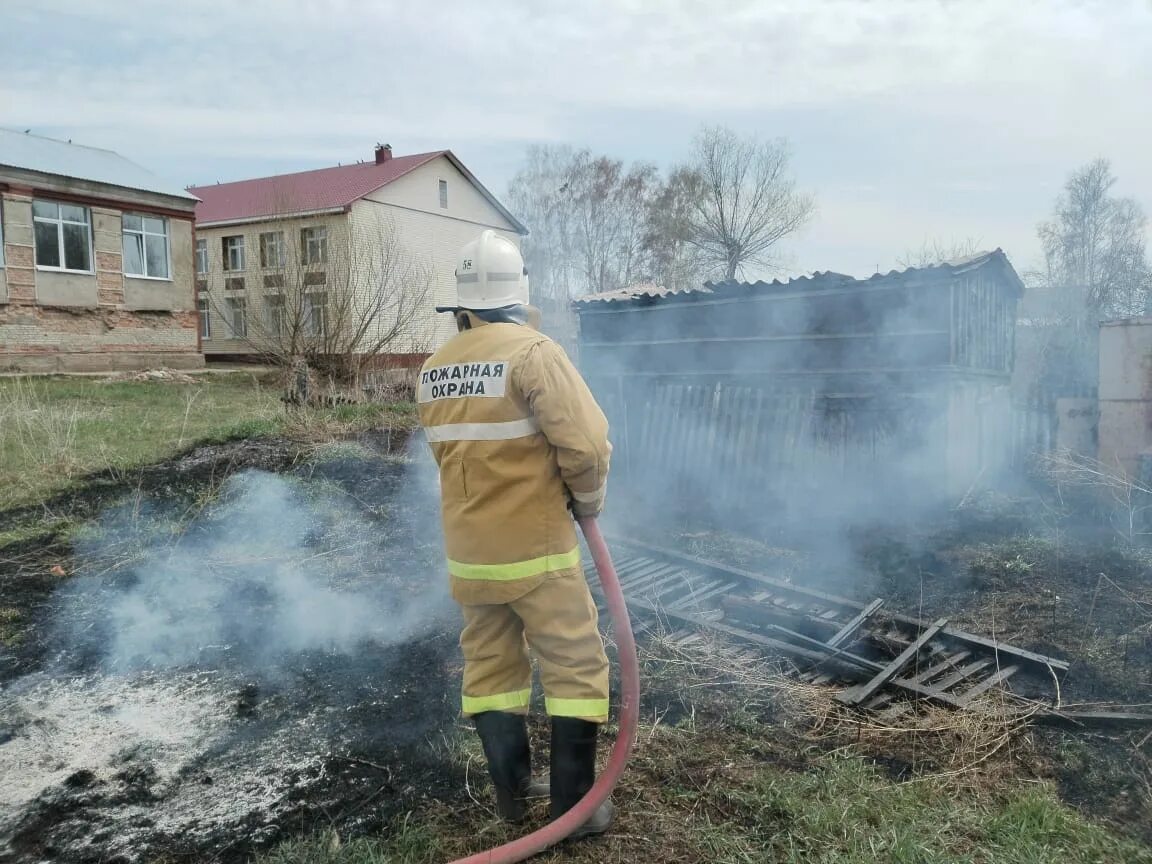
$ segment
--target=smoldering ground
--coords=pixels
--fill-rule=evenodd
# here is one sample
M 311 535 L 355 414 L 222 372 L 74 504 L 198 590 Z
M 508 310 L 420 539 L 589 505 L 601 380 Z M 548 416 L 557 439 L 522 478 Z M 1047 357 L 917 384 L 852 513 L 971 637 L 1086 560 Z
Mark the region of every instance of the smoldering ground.
M 383 645 L 407 641 L 419 634 L 448 606 L 443 580 L 432 573 L 390 573 L 396 554 L 380 544 L 379 527 L 363 517 L 347 496 L 264 472 L 245 472 L 226 480 L 217 500 L 184 526 L 158 505 L 125 506 L 101 520 L 78 545 L 81 573 L 59 595 L 54 643 L 60 648 L 62 662 L 87 666 L 94 662 L 103 672 L 116 673 L 173 668 L 235 668 L 251 674 L 270 675 L 307 651 L 350 653 L 370 642 Z
M 7 683 L 0 702 L 0 860 L 141 860 L 157 854 L 210 854 L 236 858 L 318 822 L 343 824 L 346 834 L 380 827 L 420 795 L 450 795 L 457 778 L 444 739 L 456 716 L 454 610 L 445 590 L 434 479 L 420 460 L 384 461 L 353 450 L 305 465 L 285 478 L 254 470 L 235 475 L 205 500 L 132 499 L 80 533 L 75 550 L 76 573 L 56 594 L 44 625 L 50 647 L 37 671 Z

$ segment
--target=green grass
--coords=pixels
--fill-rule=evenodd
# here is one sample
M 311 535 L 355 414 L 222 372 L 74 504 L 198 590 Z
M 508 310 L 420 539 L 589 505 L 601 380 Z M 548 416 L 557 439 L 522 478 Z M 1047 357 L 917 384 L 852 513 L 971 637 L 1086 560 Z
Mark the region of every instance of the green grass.
M 410 813 L 384 838 L 360 838 L 344 843 L 334 833 L 325 833 L 312 838 L 290 841 L 279 846 L 260 860 L 260 864 L 392 864 L 397 861 L 406 864 L 441 864 L 441 844 L 432 826 L 419 824 Z
M 196 384 L 185 385 L 162 382 L 127 382 L 105 383 L 90 379 L 66 378 L 15 378 L 0 380 L 0 509 L 36 501 L 69 487 L 80 475 L 103 470 L 125 470 L 160 460 L 198 441 L 274 432 L 280 411 L 276 391 L 259 385 L 250 375 L 207 376 Z
M 300 441 L 330 440 L 353 431 L 381 425 L 412 425 L 415 421 L 413 406 L 405 404 L 345 405 L 330 409 L 284 410 L 276 385 L 261 384 L 252 374 L 204 375 L 191 385 L 152 381 L 103 383 L 92 379 L 66 378 L 0 378 L 0 510 L 39 501 L 72 487 L 79 478 L 96 471 L 125 471 L 162 460 L 196 444 L 282 434 Z

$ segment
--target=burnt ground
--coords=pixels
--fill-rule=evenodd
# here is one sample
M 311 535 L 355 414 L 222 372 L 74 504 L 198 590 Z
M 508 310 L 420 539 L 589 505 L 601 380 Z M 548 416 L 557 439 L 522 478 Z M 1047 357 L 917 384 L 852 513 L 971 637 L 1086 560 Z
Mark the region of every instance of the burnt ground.
M 443 811 L 468 801 L 457 736 L 458 652 L 453 614 L 432 602 L 411 627 L 411 601 L 428 594 L 428 580 L 442 580 L 435 497 L 411 494 L 412 472 L 390 456 L 403 442 L 363 439 L 357 447 L 335 448 L 316 458 L 285 441 L 255 440 L 205 446 L 130 476 L 95 475 L 74 491 L 34 508 L 0 514 L 0 530 L 27 529 L 27 537 L 0 550 L 0 605 L 20 613 L 0 641 L 0 774 L 14 766 L 31 780 L 0 793 L 0 861 L 239 861 L 286 838 L 332 829 L 345 839 L 386 832 L 407 812 Z M 690 520 L 653 540 L 864 599 L 879 595 L 906 612 L 946 616 L 971 629 L 1074 661 L 1064 701 L 1152 702 L 1152 659 L 1148 654 L 1149 558 L 1093 531 L 1061 532 L 1019 503 L 987 502 L 904 526 L 847 530 L 834 542 L 819 542 L 828 526 L 753 531 L 758 541 L 742 540 Z M 304 491 L 326 529 L 306 541 L 327 564 L 321 576 L 376 608 L 391 609 L 352 646 L 308 645 L 268 657 L 268 627 L 253 625 L 275 601 L 256 585 L 219 651 L 196 661 L 117 668 L 103 653 L 113 601 L 149 580 L 147 566 L 165 557 L 139 553 L 149 543 L 175 553 L 237 518 L 236 511 L 213 509 L 232 478 L 253 471 L 287 478 Z M 1152 841 L 1149 732 L 1034 730 L 1012 759 L 1014 776 L 1055 778 L 1065 800 L 1129 833 Z M 852 743 L 833 736 L 821 747 L 785 724 L 756 727 L 758 756 L 789 771 L 805 771 L 813 754 Z M 698 704 L 686 705 L 678 681 L 648 682 L 642 711 L 667 723 L 697 721 Z M 865 755 L 896 781 L 945 767 L 919 753 L 880 747 Z M 135 527 L 115 544 L 92 548 L 92 536 L 121 530 L 125 519 Z M 688 781 L 687 753 L 670 760 Z M 772 724 L 771 707 L 760 707 L 756 721 Z
M 0 861 L 242 860 L 286 837 L 332 828 L 345 837 L 386 831 L 393 820 L 434 800 L 450 803 L 464 794 L 463 770 L 450 743 L 457 718 L 458 652 L 453 614 L 430 584 L 443 583 L 434 499 L 411 494 L 411 469 L 389 452 L 401 442 L 373 442 L 312 457 L 285 441 L 264 440 L 205 446 L 131 477 L 93 476 L 87 484 L 38 508 L 0 514 L 0 530 L 30 525 L 29 537 L 0 550 L 0 594 L 4 607 L 19 611 L 0 648 Z M 250 515 L 256 543 L 280 540 L 269 532 L 278 519 L 251 514 L 251 489 L 277 475 L 289 481 L 272 487 L 290 505 L 316 514 L 320 529 L 300 541 L 306 567 L 289 567 L 285 578 L 323 581 L 310 607 L 286 609 L 296 618 L 264 618 L 283 609 L 272 582 L 221 571 L 237 588 L 188 608 L 223 620 L 209 651 L 152 663 L 129 654 L 114 657 L 111 621 L 150 622 L 136 607 L 148 601 L 148 580 L 196 592 L 162 568 L 173 561 L 227 555 L 229 547 L 215 540 L 228 525 L 241 540 L 249 529 L 234 524 Z M 175 618 L 148 635 L 163 655 L 187 622 Z M 349 619 L 317 632 L 311 617 L 325 614 L 326 603 Z M 287 620 L 300 638 L 281 646 L 271 625 Z M 341 644 L 336 636 L 346 623 L 360 634 L 355 644 Z M 248 478 L 249 489 L 229 490 L 230 477 Z M 344 595 L 372 612 L 359 617 Z

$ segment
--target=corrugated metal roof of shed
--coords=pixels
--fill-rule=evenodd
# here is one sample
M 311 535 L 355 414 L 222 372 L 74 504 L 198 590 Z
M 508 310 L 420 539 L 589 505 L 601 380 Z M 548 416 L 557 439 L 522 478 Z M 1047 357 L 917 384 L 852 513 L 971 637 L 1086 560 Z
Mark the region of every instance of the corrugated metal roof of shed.
M 832 271 L 816 272 L 809 276 L 796 277 L 783 281 L 777 279 L 770 282 L 759 281 L 752 283 L 733 280 L 716 283 L 708 282 L 699 288 L 684 290 L 634 293 L 630 289 L 589 295 L 574 300 L 577 306 L 588 307 L 596 303 L 624 302 L 648 298 L 653 301 L 670 297 L 684 298 L 687 303 L 693 295 L 708 294 L 735 297 L 789 292 L 840 289 L 851 287 L 879 287 L 888 282 L 898 285 L 923 277 L 931 278 L 942 277 L 950 278 L 993 264 L 1001 265 L 1011 285 L 1020 294 L 1023 290 L 1023 284 L 1002 249 L 997 249 L 923 267 L 915 267 L 875 274 L 867 279 L 859 279 Z
M 173 183 L 166 181 L 139 165 L 113 151 L 75 144 L 28 133 L 0 128 L 0 165 L 13 168 L 116 186 L 126 189 L 149 192 L 196 202 L 196 197 Z
M 590 294 L 579 298 L 574 302 L 611 302 L 617 300 L 628 300 L 642 298 L 655 298 L 678 294 L 701 293 L 712 293 L 710 288 L 705 287 L 686 289 L 667 288 L 654 283 L 638 283 L 624 288 Z

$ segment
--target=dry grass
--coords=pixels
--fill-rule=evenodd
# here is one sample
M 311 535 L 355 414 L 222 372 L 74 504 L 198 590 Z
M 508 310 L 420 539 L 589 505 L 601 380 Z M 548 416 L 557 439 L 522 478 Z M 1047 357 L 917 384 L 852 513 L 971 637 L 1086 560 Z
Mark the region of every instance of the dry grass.
M 1111 464 L 1068 450 L 1060 450 L 1039 457 L 1039 472 L 1052 486 L 1061 500 L 1069 493 L 1084 498 L 1086 492 L 1090 501 L 1078 503 L 1105 509 L 1115 530 L 1125 542 L 1133 543 L 1148 533 L 1148 515 L 1152 507 L 1152 490 L 1128 475 L 1120 464 Z
M 1035 754 L 1028 734 L 1028 721 L 1033 711 L 1021 712 L 1018 702 L 1008 703 L 992 691 L 968 711 L 956 711 L 917 701 L 897 703 L 894 710 L 878 713 L 856 711 L 835 700 L 840 688 L 802 682 L 791 676 L 794 670 L 787 663 L 765 660 L 755 652 L 696 634 L 689 645 L 680 644 L 665 636 L 647 641 L 645 666 L 691 690 L 700 689 L 725 693 L 724 701 L 741 713 L 756 717 L 770 716 L 777 726 L 790 729 L 794 735 L 824 752 L 856 755 L 905 765 L 901 773 L 961 783 L 993 781 L 1014 774 L 1021 760 L 1028 761 Z
M 281 432 L 287 439 L 311 445 L 322 445 L 342 440 L 366 430 L 372 430 L 374 434 L 385 436 L 404 434 L 415 428 L 418 424 L 414 404 L 405 402 L 391 403 L 369 403 L 338 406 L 330 409 L 292 408 L 287 410 L 281 424 Z

